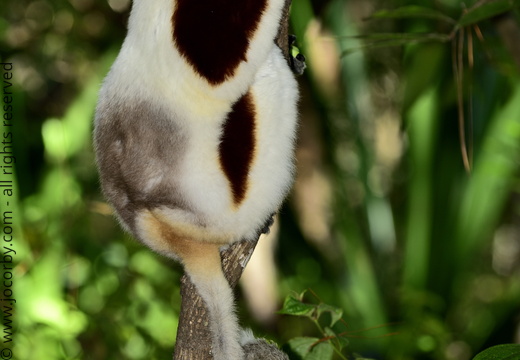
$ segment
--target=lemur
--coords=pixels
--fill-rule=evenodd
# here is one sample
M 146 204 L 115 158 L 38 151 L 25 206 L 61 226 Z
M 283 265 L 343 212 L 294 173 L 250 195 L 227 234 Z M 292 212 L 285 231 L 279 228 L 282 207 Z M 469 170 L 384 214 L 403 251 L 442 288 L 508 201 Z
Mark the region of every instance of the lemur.
M 243 239 L 255 239 L 259 230 L 280 206 L 292 186 L 298 90 L 296 81 L 281 51 L 274 42 L 279 27 L 285 0 L 134 0 L 128 23 L 128 32 L 121 49 L 101 88 L 94 123 L 94 145 L 103 193 L 115 210 L 122 227 L 151 249 L 181 262 L 209 309 L 213 338 L 213 355 L 215 360 L 243 359 L 238 323 L 233 310 L 233 293 L 222 272 L 219 248 Z

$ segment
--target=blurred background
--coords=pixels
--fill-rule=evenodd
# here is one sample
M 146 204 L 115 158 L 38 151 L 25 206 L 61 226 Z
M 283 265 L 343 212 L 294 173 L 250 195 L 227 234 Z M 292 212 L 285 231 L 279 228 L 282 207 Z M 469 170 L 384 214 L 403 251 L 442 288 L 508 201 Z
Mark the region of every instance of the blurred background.
M 299 80 L 301 91 L 297 181 L 271 235 L 261 241 L 238 293 L 241 322 L 282 345 L 295 336 L 320 336 L 312 323 L 296 317 L 275 315 L 285 296 L 311 289 L 310 301 L 323 302 L 343 309 L 344 322 L 337 326 L 349 342 L 344 357 L 357 353 L 373 359 L 469 359 L 481 350 L 495 344 L 520 342 L 520 19 L 518 0 L 477 1 L 441 0 L 293 0 L 291 25 L 309 67 Z M 178 319 L 180 267 L 148 250 L 123 233 L 100 194 L 91 142 L 92 121 L 98 89 L 125 36 L 130 0 L 3 0 L 0 21 L 1 62 L 13 63 L 13 137 L 16 172 L 12 204 L 16 253 L 13 294 L 15 298 L 13 352 L 17 359 L 171 359 Z M 7 211 L 2 199 L 0 211 Z

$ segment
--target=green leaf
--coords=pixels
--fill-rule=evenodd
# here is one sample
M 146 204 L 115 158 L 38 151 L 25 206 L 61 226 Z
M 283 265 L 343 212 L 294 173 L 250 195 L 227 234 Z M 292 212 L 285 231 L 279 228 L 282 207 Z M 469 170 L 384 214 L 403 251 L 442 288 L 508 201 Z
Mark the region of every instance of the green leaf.
M 499 15 L 512 9 L 519 6 L 519 2 L 512 0 L 498 0 L 486 2 L 479 6 L 470 9 L 458 20 L 458 25 L 462 27 L 468 26 L 493 17 Z
M 393 41 L 397 41 L 401 40 L 406 41 L 426 41 L 430 40 L 437 41 L 446 41 L 451 40 L 450 36 L 445 34 L 437 33 L 372 33 L 372 34 L 353 36 L 351 38 L 361 39 L 362 40 L 372 42 Z
M 320 304 L 317 308 L 318 319 L 319 318 L 320 318 L 322 314 L 329 312 L 331 316 L 331 320 L 330 327 L 331 327 L 342 318 L 343 314 L 343 310 L 340 308 L 336 307 L 326 304 Z
M 457 22 L 450 17 L 439 11 L 426 7 L 412 5 L 410 6 L 406 6 L 391 10 L 385 10 L 379 11 L 373 14 L 370 18 L 425 18 L 439 20 L 454 24 Z
M 473 358 L 473 360 L 520 360 L 520 344 L 504 344 L 500 345 L 494 346 L 483 351 Z
M 319 338 L 307 337 L 297 337 L 292 339 L 288 341 L 288 343 L 292 351 L 294 352 L 298 355 L 303 359 L 307 355 L 309 354 L 311 350 L 314 345 L 315 344 L 319 342 Z
M 326 336 L 330 338 L 330 341 L 332 341 L 332 345 L 335 347 L 340 351 L 341 351 L 348 346 L 349 346 L 350 343 L 348 339 L 340 334 L 341 335 L 339 335 L 330 328 L 326 327 L 324 330 Z
M 350 345 L 350 341 L 344 336 L 340 334 L 336 339 L 337 340 L 336 343 L 339 348 L 340 351 L 343 351 L 342 350 Z
M 305 360 L 328 360 L 332 359 L 334 350 L 331 344 L 327 342 L 322 342 L 324 343 L 319 343 L 311 349 L 310 353 L 303 359 Z
M 316 319 L 316 313 L 317 305 L 307 304 L 292 295 L 288 295 L 285 300 L 283 307 L 278 313 L 283 314 L 297 316 L 304 316 L 308 317 L 312 319 Z
M 331 344 L 327 342 L 318 342 L 321 341 L 317 338 L 307 337 L 296 337 L 298 338 L 291 339 L 288 343 L 292 351 L 296 354 L 303 360 L 328 360 L 332 359 L 333 353 L 333 349 Z
M 360 39 L 364 41 L 365 45 L 354 48 L 347 49 L 342 52 L 341 56 L 346 56 L 357 51 L 365 49 L 375 49 L 387 47 L 402 46 L 414 43 L 435 42 L 447 42 L 451 40 L 450 36 L 445 34 L 435 33 L 378 33 L 376 34 L 371 34 L 352 37 Z
M 318 305 L 305 303 L 300 299 L 304 296 L 300 293 L 299 299 L 293 295 L 286 296 L 283 307 L 278 313 L 283 314 L 297 316 L 304 316 L 310 318 L 315 321 L 319 319 L 324 313 L 330 313 L 331 318 L 330 327 L 331 327 L 341 319 L 343 315 L 343 310 L 340 308 L 332 306 L 327 304 L 321 303 Z

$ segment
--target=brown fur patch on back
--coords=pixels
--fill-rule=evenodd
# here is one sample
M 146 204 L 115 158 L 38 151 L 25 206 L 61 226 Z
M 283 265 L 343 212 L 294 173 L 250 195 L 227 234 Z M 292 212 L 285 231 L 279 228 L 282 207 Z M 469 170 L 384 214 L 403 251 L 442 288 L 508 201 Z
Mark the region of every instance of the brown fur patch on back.
M 239 205 L 244 198 L 247 190 L 247 180 L 251 164 L 253 160 L 255 148 L 255 110 L 252 95 L 248 92 L 233 105 L 232 110 L 229 114 L 223 128 L 223 132 L 219 148 L 220 161 L 221 166 L 230 182 L 233 195 L 234 204 Z
M 220 84 L 233 75 L 241 61 L 247 61 L 246 56 L 250 40 L 253 36 L 261 17 L 267 6 L 267 0 L 178 0 L 172 17 L 173 39 L 178 50 L 201 76 L 205 78 L 212 85 Z

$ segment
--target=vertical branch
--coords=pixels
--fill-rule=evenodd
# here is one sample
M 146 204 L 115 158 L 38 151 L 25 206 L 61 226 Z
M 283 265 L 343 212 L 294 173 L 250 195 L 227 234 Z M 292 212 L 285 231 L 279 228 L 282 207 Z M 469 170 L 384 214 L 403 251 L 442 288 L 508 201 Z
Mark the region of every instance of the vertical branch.
M 470 170 L 473 166 L 473 76 L 474 60 L 473 37 L 472 29 L 468 29 L 468 69 L 469 73 L 468 94 L 468 118 L 469 124 L 468 147 L 468 159 Z
M 174 360 L 182 360 L 186 359 L 195 360 L 208 360 L 212 359 L 211 348 L 213 338 L 210 329 L 210 320 L 208 311 L 205 304 L 188 276 L 184 275 L 181 279 L 181 308 L 177 333 L 177 337 L 173 357 Z M 236 286 L 256 246 L 258 240 L 252 241 L 244 240 L 233 244 L 221 252 L 222 266 L 225 276 L 233 289 Z
M 177 331 L 177 335 L 173 358 L 179 360 L 183 359 L 200 360 L 211 359 L 211 346 L 212 336 L 209 325 L 209 314 L 204 302 L 198 293 L 194 285 L 186 274 L 181 277 L 181 285 L 180 289 L 181 295 L 181 307 Z

